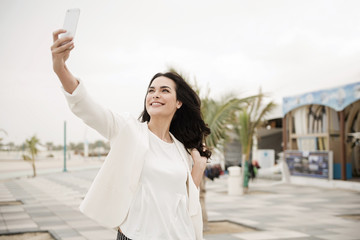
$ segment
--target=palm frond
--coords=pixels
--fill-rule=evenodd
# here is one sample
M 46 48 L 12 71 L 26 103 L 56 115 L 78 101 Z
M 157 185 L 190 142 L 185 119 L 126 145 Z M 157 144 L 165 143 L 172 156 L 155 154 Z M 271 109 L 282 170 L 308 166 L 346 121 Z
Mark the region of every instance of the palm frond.
M 233 122 L 235 112 L 241 108 L 241 104 L 245 101 L 242 99 L 233 98 L 224 103 L 220 103 L 213 100 L 207 101 L 202 109 L 205 122 L 207 123 L 211 131 L 211 135 L 207 138 L 207 142 L 206 142 L 209 147 L 216 147 L 221 140 L 226 140 L 228 135 L 227 126 Z
M 275 109 L 277 105 L 273 102 L 271 102 L 267 104 L 261 111 L 256 120 L 254 124 L 256 129 L 258 127 L 263 123 L 261 122 L 263 122 L 266 115 L 271 112 Z
M 257 128 L 259 127 L 264 119 L 265 115 L 270 112 L 275 108 L 276 104 L 270 101 L 264 108 L 263 105 L 263 99 L 265 95 L 262 93 L 260 88 L 259 93 L 256 97 L 251 99 L 248 103 L 247 108 L 238 114 L 236 123 L 239 125 L 235 128 L 238 136 L 242 145 L 243 153 L 248 158 L 250 154 L 253 142 L 253 137 Z
M 26 139 L 25 143 L 26 147 L 31 154 L 35 156 L 36 154 L 37 156 L 38 150 L 37 145 L 41 144 L 40 143 L 40 141 L 35 135 L 30 138 L 31 139 Z

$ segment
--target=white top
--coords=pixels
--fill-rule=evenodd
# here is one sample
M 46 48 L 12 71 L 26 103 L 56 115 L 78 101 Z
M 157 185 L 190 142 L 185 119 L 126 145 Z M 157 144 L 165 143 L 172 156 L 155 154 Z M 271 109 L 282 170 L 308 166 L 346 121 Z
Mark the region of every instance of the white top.
M 187 171 L 185 163 L 182 158 L 174 143 L 167 143 L 159 138 L 149 130 L 150 149 L 146 156 L 139 183 L 134 199 L 130 207 L 128 215 L 124 222 L 120 227 L 122 232 L 129 238 L 135 240 L 176 240 L 178 239 L 195 240 L 195 234 L 191 219 L 187 209 L 188 204 L 186 183 L 187 177 Z

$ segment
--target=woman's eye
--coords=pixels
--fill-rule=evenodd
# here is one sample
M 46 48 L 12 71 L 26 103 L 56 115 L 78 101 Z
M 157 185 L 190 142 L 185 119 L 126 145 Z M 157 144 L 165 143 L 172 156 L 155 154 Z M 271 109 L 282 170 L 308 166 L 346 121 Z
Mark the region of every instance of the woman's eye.
M 169 92 L 169 90 L 165 89 L 163 89 L 163 92 Z
M 148 93 L 153 92 L 155 91 L 153 89 L 149 89 L 148 92 Z

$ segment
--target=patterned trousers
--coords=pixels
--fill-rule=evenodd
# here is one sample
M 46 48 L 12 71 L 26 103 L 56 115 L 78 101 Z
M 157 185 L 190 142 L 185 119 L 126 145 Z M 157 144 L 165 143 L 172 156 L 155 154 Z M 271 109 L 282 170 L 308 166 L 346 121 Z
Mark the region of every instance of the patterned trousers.
M 118 230 L 117 239 L 115 240 L 131 240 L 131 239 L 126 237 L 124 234 L 119 231 Z

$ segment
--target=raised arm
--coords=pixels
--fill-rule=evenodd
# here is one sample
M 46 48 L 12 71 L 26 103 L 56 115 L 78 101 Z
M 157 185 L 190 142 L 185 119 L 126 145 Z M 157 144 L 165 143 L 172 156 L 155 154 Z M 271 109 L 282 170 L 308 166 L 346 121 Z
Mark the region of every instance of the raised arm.
M 70 55 L 70 51 L 74 49 L 74 45 L 73 38 L 69 37 L 59 38 L 59 34 L 67 32 L 63 29 L 60 29 L 53 32 L 53 44 L 51 47 L 53 66 L 54 71 L 57 75 L 62 84 L 65 91 L 71 94 L 75 90 L 79 83 L 78 82 L 68 69 L 65 63 Z
M 191 156 L 193 160 L 194 163 L 192 168 L 191 173 L 193 180 L 197 188 L 198 187 L 199 189 L 203 176 L 207 163 L 207 159 L 206 157 L 202 157 L 197 149 L 192 149 L 191 152 Z
M 53 70 L 57 75 L 62 84 L 67 102 L 72 112 L 81 119 L 86 124 L 97 131 L 106 138 L 110 140 L 127 124 L 128 115 L 121 115 L 115 114 L 111 111 L 94 102 L 87 92 L 83 83 L 75 78 L 68 69 L 65 63 L 69 57 L 70 51 L 75 47 L 71 37 L 59 38 L 59 34 L 67 32 L 65 30 L 61 29 L 53 32 L 53 45 L 51 46 L 53 66 Z

